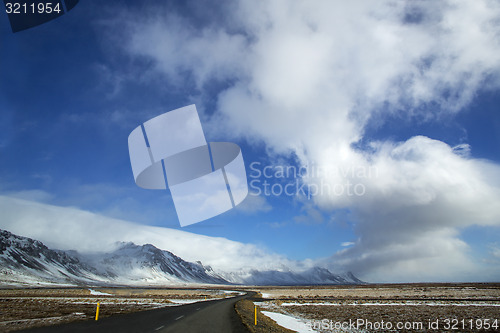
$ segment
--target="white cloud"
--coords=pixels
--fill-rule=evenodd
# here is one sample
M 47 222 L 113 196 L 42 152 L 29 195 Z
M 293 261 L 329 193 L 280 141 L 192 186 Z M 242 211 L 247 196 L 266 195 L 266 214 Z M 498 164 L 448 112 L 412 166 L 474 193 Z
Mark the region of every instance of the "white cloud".
M 250 213 L 253 214 L 261 212 L 266 212 L 271 211 L 272 207 L 267 201 L 265 197 L 257 195 L 254 193 L 249 193 L 249 195 L 245 198 L 243 202 L 237 206 L 236 205 L 236 210 L 242 211 L 246 213 Z
M 213 116 L 211 130 L 264 142 L 272 151 L 283 154 L 295 153 L 303 165 L 311 162 L 333 172 L 327 177 L 306 179 L 309 184 L 361 184 L 366 191 L 362 196 L 326 193 L 315 197 L 315 203 L 325 211 L 348 207 L 356 218 L 355 230 L 360 239 L 353 245 L 335 255 L 334 259 L 369 278 L 418 280 L 417 272 L 430 268 L 422 279 L 467 278 L 464 268 L 475 267 L 468 253 L 468 245 L 458 238 L 458 228 L 474 225 L 500 225 L 499 167 L 490 162 L 469 158 L 469 146 L 451 148 L 446 143 L 419 136 L 400 142 L 373 142 L 367 150 L 352 148 L 364 135 L 365 127 L 372 122 L 382 122 L 387 113 L 416 121 L 436 121 L 464 109 L 480 89 L 498 89 L 500 80 L 500 3 L 488 0 L 468 1 L 449 0 L 445 1 L 265 1 L 242 1 L 228 9 L 229 20 L 197 29 L 189 20 L 172 14 L 166 17 L 152 15 L 129 22 L 125 33 L 131 35 L 124 47 L 133 56 L 146 57 L 171 84 L 188 84 L 192 78 L 195 88 L 201 91 L 214 80 L 232 82 L 217 95 L 217 114 Z M 344 170 L 377 170 L 367 177 Z M 443 274 L 439 267 L 447 269 L 448 275 Z
M 496 264 L 500 263 L 500 247 L 498 243 L 494 243 L 489 245 L 490 254 L 493 258 L 494 259 Z
M 420 232 L 418 236 L 399 237 L 396 242 L 389 237 L 385 245 L 378 244 L 367 249 L 363 246 L 354 246 L 343 250 L 337 254 L 336 263 L 341 265 L 345 262 L 349 267 L 357 266 L 360 276 L 364 276 L 368 271 L 372 281 L 395 282 L 407 282 L 411 276 L 411 281 L 419 282 L 438 281 L 481 281 L 494 280 L 492 275 L 484 276 L 484 267 L 475 262 L 467 255 L 468 247 L 464 242 L 457 239 L 452 229 L 424 233 Z
M 328 193 L 317 198 L 316 202 L 325 209 L 349 207 L 356 216 L 355 230 L 359 238 L 354 246 L 338 253 L 332 258 L 337 264 L 342 263 L 346 269 L 356 272 L 362 277 L 385 281 L 410 279 L 416 281 L 479 279 L 483 281 L 499 275 L 499 270 L 485 274 L 470 253 L 468 245 L 459 239 L 457 230 L 473 225 L 496 226 L 500 225 L 500 208 L 496 203 L 500 198 L 500 167 L 487 161 L 465 158 L 445 143 L 424 137 L 415 137 L 403 143 L 380 143 L 374 146 L 375 152 L 370 154 L 370 163 L 359 164 L 355 167 L 374 170 L 368 178 L 352 177 L 348 179 L 351 183 L 360 185 L 366 190 L 362 196 L 335 196 Z M 332 185 L 343 180 L 335 178 L 310 179 L 312 183 L 322 181 Z
M 315 224 L 322 223 L 324 222 L 324 218 L 320 211 L 317 209 L 315 207 L 311 202 L 304 202 L 301 210 L 305 213 L 294 217 L 294 221 L 297 223 L 308 224 Z
M 245 244 L 219 237 L 211 237 L 168 228 L 146 226 L 122 220 L 107 217 L 75 208 L 62 207 L 34 202 L 0 195 L 0 210 L 2 214 L 0 221 L 0 228 L 22 236 L 33 238 L 41 241 L 51 248 L 66 250 L 75 250 L 83 252 L 96 252 L 113 250 L 116 246 L 116 242 L 130 241 L 139 245 L 146 244 L 152 244 L 159 248 L 170 251 L 188 261 L 200 261 L 217 269 L 232 271 L 245 268 L 274 269 L 280 268 L 284 265 L 293 268 L 301 264 L 289 260 L 279 255 L 267 252 L 251 244 Z
M 156 59 L 155 66 L 156 70 L 164 73 L 172 81 L 173 85 L 184 82 L 186 73 L 191 73 L 190 78 L 200 90 L 208 80 L 223 80 L 234 76 L 245 58 L 245 47 L 246 41 L 243 36 L 236 34 L 228 34 L 223 30 L 211 28 L 198 30 L 193 27 L 193 23 L 172 13 L 161 19 L 155 18 L 129 25 L 130 39 L 128 45 L 129 51 L 137 56 Z M 190 70 L 196 65 L 196 71 Z
M 46 203 L 47 202 L 49 202 L 55 197 L 47 192 L 40 190 L 23 190 L 21 191 L 14 192 L 8 193 L 9 192 L 3 194 L 5 194 L 15 198 Z

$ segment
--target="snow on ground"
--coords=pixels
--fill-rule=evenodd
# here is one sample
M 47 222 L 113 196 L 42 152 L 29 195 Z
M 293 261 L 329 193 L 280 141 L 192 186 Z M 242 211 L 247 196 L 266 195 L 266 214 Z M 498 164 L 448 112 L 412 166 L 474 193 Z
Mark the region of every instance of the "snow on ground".
M 89 289 L 91 295 L 106 296 L 113 296 L 112 294 L 101 292 L 91 289 Z
M 288 329 L 302 333 L 317 332 L 313 330 L 301 320 L 291 316 L 273 312 L 265 311 L 261 311 L 261 313 L 268 317 L 277 322 L 277 324 Z
M 312 302 L 306 303 L 289 302 L 287 303 L 283 303 L 280 305 L 284 307 L 289 306 L 402 306 L 423 306 L 421 305 L 430 306 L 477 306 L 496 307 L 500 307 L 500 303 L 473 303 L 463 302 L 459 303 L 441 302 L 377 302 L 355 303 L 336 303 L 320 302 L 316 303 Z
M 189 299 L 169 299 L 167 300 L 178 305 L 184 304 L 188 304 L 198 302 L 215 300 L 223 299 L 219 297 L 215 297 L 213 298 L 207 298 Z
M 108 297 L 101 299 L 81 297 L 67 297 L 55 296 L 53 297 L 34 297 L 30 298 L 39 302 L 48 301 L 56 301 L 65 302 L 69 304 L 96 304 L 98 301 L 101 305 L 110 304 L 139 305 L 149 305 L 157 307 L 171 306 L 180 305 L 180 304 L 167 303 L 156 300 L 158 299 L 144 298 L 122 298 Z M 9 297 L 9 299 L 16 300 L 22 300 L 26 297 Z
M 205 301 L 205 299 L 168 299 L 168 301 L 179 305 L 184 304 L 188 304 L 198 302 Z M 212 299 L 208 299 L 208 300 L 212 300 L 215 298 L 210 298 Z
M 245 292 L 238 291 L 234 290 L 218 290 L 217 289 L 218 293 L 227 294 L 235 294 L 235 296 L 240 296 L 245 294 Z
M 359 304 L 346 304 L 336 303 L 320 302 L 314 303 L 316 302 L 303 303 L 293 302 L 289 302 L 287 303 L 282 303 L 281 306 L 324 306 L 331 306 L 350 305 L 361 305 Z

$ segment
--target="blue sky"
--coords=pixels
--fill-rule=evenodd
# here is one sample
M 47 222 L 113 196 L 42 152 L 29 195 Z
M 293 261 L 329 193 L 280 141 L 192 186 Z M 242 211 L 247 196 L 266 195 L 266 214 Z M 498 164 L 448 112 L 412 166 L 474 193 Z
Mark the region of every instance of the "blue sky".
M 317 165 L 334 173 L 301 179 L 271 177 L 270 184 L 358 184 L 363 195 L 321 193 L 311 198 L 300 196 L 250 196 L 239 208 L 181 230 L 252 244 L 295 261 L 309 259 L 328 268 L 350 270 L 369 281 L 409 281 L 415 276 L 426 281 L 500 279 L 500 212 L 497 203 L 500 198 L 500 38 L 500 5 L 486 1 L 460 4 L 411 2 L 369 4 L 361 2 L 280 3 L 244 1 L 208 3 L 168 1 L 161 5 L 154 2 L 82 1 L 72 11 L 48 23 L 13 35 L 6 15 L 0 15 L 1 56 L 0 67 L 0 191 L 3 196 L 23 198 L 49 205 L 70 207 L 141 224 L 181 229 L 168 191 L 148 191 L 135 186 L 128 154 L 127 137 L 135 127 L 158 114 L 196 103 L 208 141 L 231 141 L 241 146 L 249 178 L 253 161 L 264 167 Z M 365 170 L 377 170 L 376 174 L 360 175 Z

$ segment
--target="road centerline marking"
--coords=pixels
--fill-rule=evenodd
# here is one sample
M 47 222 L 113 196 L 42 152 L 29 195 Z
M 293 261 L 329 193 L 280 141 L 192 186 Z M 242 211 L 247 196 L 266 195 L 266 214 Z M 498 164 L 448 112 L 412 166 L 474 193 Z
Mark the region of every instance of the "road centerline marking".
M 176 321 L 184 317 L 184 315 L 182 315 L 180 316 L 175 319 Z
M 165 327 L 163 325 L 159 327 L 154 330 L 157 331 Z

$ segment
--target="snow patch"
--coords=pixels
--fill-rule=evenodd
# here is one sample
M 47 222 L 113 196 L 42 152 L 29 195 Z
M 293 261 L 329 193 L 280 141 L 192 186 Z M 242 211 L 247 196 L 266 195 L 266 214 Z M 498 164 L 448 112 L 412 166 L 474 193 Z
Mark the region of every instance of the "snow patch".
M 261 313 L 275 321 L 279 325 L 288 329 L 295 331 L 299 333 L 303 333 L 316 332 L 298 318 L 283 314 L 279 313 L 272 312 L 266 311 L 261 311 Z
M 91 289 L 89 289 L 91 295 L 106 296 L 113 296 L 112 294 L 101 292 Z
M 220 299 L 218 298 L 211 298 L 209 299 L 168 299 L 168 301 L 169 301 L 176 304 L 189 304 L 209 300 Z
M 288 302 L 290 303 L 283 303 L 280 305 L 284 307 L 289 306 L 471 306 L 494 307 L 500 307 L 500 303 L 472 303 L 464 302 L 460 303 L 440 302 L 378 302 L 356 303 L 336 303 L 320 302 L 316 303 L 312 302 L 306 303 Z

